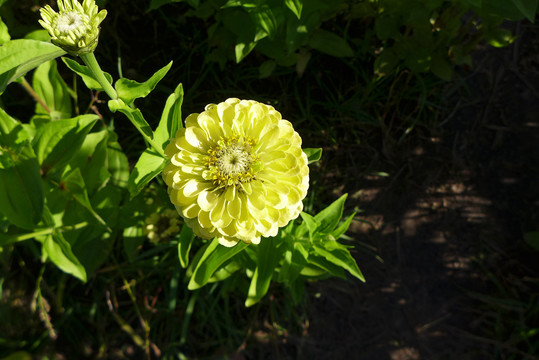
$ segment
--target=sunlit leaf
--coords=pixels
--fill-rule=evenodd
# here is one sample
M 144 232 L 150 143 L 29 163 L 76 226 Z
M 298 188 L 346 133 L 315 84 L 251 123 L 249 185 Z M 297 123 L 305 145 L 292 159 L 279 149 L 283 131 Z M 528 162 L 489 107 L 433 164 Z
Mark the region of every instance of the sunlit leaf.
M 210 278 L 216 270 L 228 260 L 242 251 L 249 245 L 241 241 L 233 247 L 226 247 L 219 244 L 217 238 L 214 238 L 210 244 L 205 250 L 202 256 L 198 262 L 189 282 L 188 287 L 189 290 L 195 290 L 207 284 Z
M 60 232 L 55 230 L 52 234 L 48 235 L 43 242 L 43 251 L 56 266 L 66 273 L 70 274 L 84 282 L 87 282 L 87 277 L 86 272 L 80 261 L 76 258 L 71 249 L 71 245 L 66 241 Z
M 26 39 L 17 39 L 6 42 L 0 48 L 0 93 L 3 92 L 8 84 L 43 63 L 49 61 L 67 53 L 51 43 L 36 40 Z
M 146 82 L 140 83 L 136 81 L 124 78 L 119 79 L 115 84 L 115 88 L 118 94 L 119 98 L 123 100 L 129 106 L 133 104 L 134 100 L 145 97 L 155 88 L 158 83 L 166 74 L 169 70 L 172 65 L 172 61 L 164 67 L 159 70 L 150 77 Z
M 245 304 L 246 307 L 250 307 L 260 301 L 267 292 L 276 267 L 283 254 L 283 249 L 280 237 L 273 237 L 275 238 L 262 239 L 261 243 L 258 246 L 258 257 L 257 266 L 253 276 L 249 287 L 248 294 Z
M 154 138 L 157 143 L 161 145 L 164 150 L 165 148 L 171 138 L 175 137 L 178 129 L 183 127 L 182 122 L 182 114 L 181 109 L 183 101 L 183 96 L 184 94 L 181 82 L 176 88 L 173 94 L 168 97 L 161 116 L 161 119 L 154 133 Z
M 43 100 L 49 111 L 45 110 L 40 103 L 36 103 L 36 114 L 45 114 L 52 120 L 57 120 L 70 118 L 72 110 L 71 97 L 69 93 L 69 89 L 57 70 L 57 66 L 56 61 L 52 60 L 40 65 L 34 72 L 32 85 L 38 97 Z
M 36 153 L 39 162 L 45 175 L 52 169 L 62 169 L 71 159 L 82 145 L 86 136 L 99 118 L 97 115 L 92 115 L 88 114 L 79 116 L 71 119 L 63 119 L 45 124 L 39 128 L 33 140 L 32 145 Z
M 322 153 L 322 148 L 304 148 L 303 151 L 307 156 L 308 158 L 308 164 L 319 161 L 321 159 Z
M 184 224 L 182 227 L 179 237 L 178 244 L 178 255 L 181 266 L 185 269 L 189 264 L 189 255 L 192 243 L 195 238 L 195 236 L 191 228 Z
M 62 57 L 63 62 L 65 63 L 68 68 L 80 76 L 85 84 L 87 88 L 92 89 L 90 90 L 104 91 L 101 85 L 95 77 L 93 73 L 87 66 L 79 64 L 78 62 L 72 59 L 66 57 Z M 113 80 L 111 75 L 105 72 L 104 71 L 104 76 L 111 85 Z
M 338 199 L 326 208 L 319 213 L 314 216 L 314 219 L 321 223 L 318 229 L 319 232 L 331 232 L 336 227 L 340 220 L 342 216 L 343 211 L 345 202 L 348 194 L 344 194 Z
M 128 189 L 132 197 L 137 195 L 150 181 L 162 171 L 166 163 L 166 159 L 152 150 L 146 149 L 141 155 L 130 174 L 128 182 Z

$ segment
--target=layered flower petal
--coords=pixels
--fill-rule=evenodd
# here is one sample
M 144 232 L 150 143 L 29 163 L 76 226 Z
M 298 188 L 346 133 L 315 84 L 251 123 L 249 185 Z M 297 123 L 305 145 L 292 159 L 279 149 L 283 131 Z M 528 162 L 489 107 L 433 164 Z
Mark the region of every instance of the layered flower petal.
M 223 246 L 232 246 L 240 241 L 257 244 L 265 237 L 275 236 L 279 229 L 298 217 L 303 207 L 302 201 L 307 194 L 309 175 L 306 156 L 301 149 L 301 139 L 289 121 L 283 119 L 280 113 L 270 106 L 254 101 L 231 98 L 219 104 L 209 104 L 202 113 L 188 115 L 185 128 L 179 130 L 164 152 L 171 160 L 165 168 L 162 176 L 167 185 L 171 201 L 197 236 L 208 239 L 216 237 Z

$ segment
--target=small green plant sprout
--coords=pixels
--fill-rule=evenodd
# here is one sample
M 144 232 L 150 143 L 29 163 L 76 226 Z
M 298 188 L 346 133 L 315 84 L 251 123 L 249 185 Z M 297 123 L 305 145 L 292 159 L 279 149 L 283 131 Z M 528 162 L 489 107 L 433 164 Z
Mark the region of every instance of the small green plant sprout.
M 72 55 L 79 55 L 93 52 L 97 46 L 101 23 L 105 18 L 107 14 L 107 10 L 102 10 L 98 12 L 98 8 L 94 0 L 84 0 L 82 5 L 76 0 L 57 0 L 59 12 L 56 12 L 48 5 L 40 9 L 42 20 L 38 21 L 49 33 L 51 37 L 51 42 Z

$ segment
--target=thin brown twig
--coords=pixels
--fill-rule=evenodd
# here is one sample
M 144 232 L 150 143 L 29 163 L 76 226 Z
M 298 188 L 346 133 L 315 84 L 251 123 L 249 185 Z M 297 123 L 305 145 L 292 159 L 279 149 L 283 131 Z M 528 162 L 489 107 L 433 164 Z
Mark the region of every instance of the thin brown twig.
M 26 77 L 21 77 L 21 81 L 20 83 L 23 87 L 34 99 L 37 102 L 42 106 L 47 113 L 50 113 L 51 111 L 47 105 L 45 103 L 39 96 L 25 78 Z

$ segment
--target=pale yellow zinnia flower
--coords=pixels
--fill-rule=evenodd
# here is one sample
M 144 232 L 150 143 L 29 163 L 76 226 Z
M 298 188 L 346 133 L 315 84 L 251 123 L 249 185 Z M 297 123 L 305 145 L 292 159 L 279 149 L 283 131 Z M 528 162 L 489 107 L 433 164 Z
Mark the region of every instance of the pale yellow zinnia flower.
M 100 29 L 100 25 L 106 16 L 106 10 L 102 10 L 98 12 L 98 8 L 94 0 L 84 0 L 82 4 L 75 0 L 58 0 L 57 3 L 59 10 L 58 14 L 48 5 L 40 9 L 42 20 L 38 21 L 49 33 L 51 37 L 51 42 L 72 55 L 79 55 L 93 52 L 97 46 Z
M 167 184 L 171 201 L 197 236 L 207 239 L 216 237 L 223 246 L 233 246 L 239 241 L 258 244 L 262 237 L 275 236 L 279 228 L 298 217 L 303 207 L 302 201 L 307 194 L 309 174 L 307 157 L 301 148 L 301 139 L 289 121 L 282 119 L 281 114 L 272 107 L 255 101 L 231 98 L 217 105 L 211 104 L 205 107 L 205 112 L 192 114 L 187 117 L 185 127 L 180 129 L 164 151 L 171 161 L 163 170 L 163 178 Z

